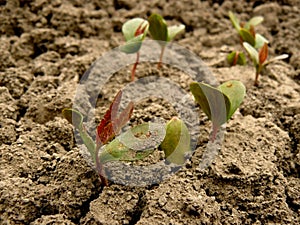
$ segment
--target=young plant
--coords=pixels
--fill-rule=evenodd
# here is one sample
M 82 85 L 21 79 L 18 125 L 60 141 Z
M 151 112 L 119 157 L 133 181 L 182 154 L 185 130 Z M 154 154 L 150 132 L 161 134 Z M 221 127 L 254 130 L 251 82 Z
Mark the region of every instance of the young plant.
M 228 53 L 227 59 L 228 63 L 232 66 L 237 65 L 245 65 L 246 63 L 246 58 L 244 53 L 239 51 L 232 51 L 229 55 Z
M 131 73 L 131 80 L 133 81 L 135 76 L 135 72 L 138 64 L 139 62 L 139 51 L 141 47 L 143 41 L 148 31 L 149 25 L 148 21 L 141 18 L 134 18 L 124 23 L 122 27 L 122 31 L 126 41 L 126 44 L 120 47 L 120 50 L 128 54 L 131 54 L 136 53 L 136 61 L 134 65 L 133 66 Z
M 243 42 L 247 42 L 253 47 L 257 49 L 261 48 L 264 44 L 264 43 L 268 43 L 267 39 L 261 35 L 256 33 L 255 30 L 255 26 L 259 25 L 263 20 L 264 20 L 262 16 L 256 16 L 250 19 L 249 21 L 245 22 L 240 22 L 236 15 L 230 11 L 229 12 L 229 17 L 234 27 L 237 31 L 239 35 L 241 43 L 242 44 Z
M 87 132 L 83 124 L 83 115 L 79 111 L 72 109 L 63 109 L 63 115 L 69 122 L 73 124 L 76 129 L 78 130 L 83 142 L 87 148 L 90 154 L 95 165 L 101 181 L 104 186 L 108 185 L 107 179 L 105 178 L 103 170 L 103 165 L 99 156 L 99 152 L 102 146 L 106 144 L 110 141 L 119 133 L 123 126 L 127 123 L 130 118 L 132 114 L 133 108 L 133 104 L 131 101 L 118 117 L 117 114 L 121 99 L 122 95 L 122 91 L 119 91 L 104 116 L 97 128 L 96 135 L 96 144 Z
M 240 39 L 240 43 L 247 42 L 252 46 L 257 49 L 261 48 L 262 47 L 264 43 L 268 43 L 267 39 L 261 35 L 256 33 L 255 31 L 255 27 L 263 21 L 263 17 L 259 16 L 254 17 L 252 18 L 247 22 L 240 22 L 236 16 L 237 15 L 233 14 L 230 10 L 229 15 L 229 17 L 234 27 L 237 31 L 239 35 Z M 227 59 L 228 63 L 232 66 L 237 65 L 245 65 L 246 63 L 246 58 L 243 52 L 239 51 L 232 51 L 227 57 Z
M 212 122 L 212 130 L 211 141 L 214 142 L 217 132 L 222 124 L 226 123 L 232 116 L 243 100 L 246 92 L 245 86 L 239 81 L 231 80 L 233 81 L 228 81 L 222 84 L 216 88 L 211 86 L 207 84 L 202 83 L 194 82 L 190 84 L 190 89 L 196 101 L 200 106 L 203 111 Z
M 255 78 L 254 85 L 257 86 L 258 86 L 258 79 L 261 72 L 263 68 L 264 68 L 269 64 L 274 61 L 284 59 L 288 57 L 288 55 L 287 54 L 283 54 L 273 58 L 267 61 L 268 53 L 268 46 L 266 42 L 259 51 L 259 52 L 247 42 L 243 42 L 243 45 L 246 50 L 248 53 L 252 61 L 256 71 L 255 74 Z
M 131 101 L 124 110 L 118 115 L 117 114 L 123 92 L 119 91 L 102 119 L 96 129 L 96 138 L 95 142 L 87 132 L 83 124 L 83 115 L 78 111 L 74 109 L 63 109 L 63 115 L 79 132 L 79 134 L 83 142 L 90 154 L 97 171 L 102 185 L 104 186 L 108 186 L 108 181 L 105 175 L 103 167 L 105 163 L 113 161 L 133 161 L 142 159 L 146 157 L 150 154 L 163 143 L 165 144 L 160 148 L 164 151 L 166 156 L 172 155 L 169 160 L 170 162 L 177 163 L 181 163 L 185 153 L 190 150 L 189 146 L 189 136 L 188 131 L 182 121 L 177 118 L 172 120 L 167 124 L 177 124 L 169 129 L 170 125 L 165 126 L 160 124 L 152 123 L 143 123 L 131 128 L 118 136 L 121 130 L 129 120 L 132 114 L 133 108 L 133 104 Z M 177 143 L 179 147 L 172 150 L 167 144 L 170 144 L 171 139 Z
M 168 27 L 163 17 L 157 14 L 152 14 L 148 19 L 150 26 L 149 25 L 149 30 L 151 35 L 154 40 L 157 40 L 161 47 L 161 52 L 159 60 L 158 67 L 159 69 L 161 66 L 162 60 L 166 44 L 168 42 L 172 41 L 175 37 L 179 33 L 184 31 L 185 27 L 186 26 L 182 24 L 178 25 L 175 25 Z

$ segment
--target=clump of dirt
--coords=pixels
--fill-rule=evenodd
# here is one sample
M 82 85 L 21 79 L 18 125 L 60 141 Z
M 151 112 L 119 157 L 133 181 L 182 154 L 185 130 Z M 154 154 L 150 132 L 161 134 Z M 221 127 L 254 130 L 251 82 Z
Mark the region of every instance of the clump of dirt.
M 205 224 L 300 224 L 300 218 L 300 129 L 300 43 L 299 39 L 300 25 L 300 5 L 298 0 L 256 1 L 156 1 L 143 1 L 121 0 L 110 1 L 82 0 L 53 1 L 35 0 L 31 1 L 14 0 L 0 2 L 0 108 L 0 224 Z M 190 62 L 192 69 L 202 79 L 209 77 L 216 80 L 205 80 L 214 84 L 232 79 L 241 80 L 247 88 L 246 98 L 231 120 L 227 124 L 222 145 L 217 148 L 212 162 L 207 167 L 201 164 L 210 146 L 209 141 L 210 123 L 204 114 L 193 104 L 199 120 L 196 125 L 198 138 L 195 150 L 184 166 L 175 173 L 149 185 L 141 186 L 111 182 L 110 186 L 103 188 L 94 169 L 81 153 L 82 149 L 77 145 L 72 126 L 62 117 L 61 110 L 66 107 L 72 107 L 79 82 L 96 59 L 125 42 L 120 29 L 125 21 L 134 17 L 146 18 L 153 12 L 160 13 L 169 24 L 185 23 L 186 31 L 176 42 L 201 58 L 210 68 L 200 68 L 188 57 L 182 57 L 182 63 Z M 245 21 L 256 15 L 263 15 L 264 21 L 256 30 L 270 41 L 270 57 L 285 53 L 290 57 L 283 61 L 268 65 L 259 79 L 259 87 L 253 87 L 254 71 L 252 65 L 229 67 L 226 62 L 226 56 L 231 50 L 240 48 L 239 39 L 228 18 L 228 10 L 235 12 L 240 19 Z M 96 97 L 98 101 L 94 112 L 87 107 L 95 96 L 87 97 L 80 107 L 86 116 L 97 111 L 96 121 L 102 117 L 116 92 L 123 87 L 130 87 L 130 64 L 115 73 Z M 178 113 L 176 106 L 162 98 L 148 98 L 138 102 L 131 123 L 136 124 L 157 117 L 167 120 Z M 173 80 L 181 90 L 189 93 L 190 76 L 179 69 L 165 64 L 159 71 L 153 63 L 140 63 L 136 72 L 137 79 L 142 80 L 152 76 Z M 146 162 L 164 162 L 160 151 Z M 126 177 L 128 164 L 124 164 L 121 175 Z M 139 177 L 138 171 L 133 171 L 134 176 Z M 111 66 L 108 61 L 103 70 Z M 173 93 L 169 86 L 166 92 Z

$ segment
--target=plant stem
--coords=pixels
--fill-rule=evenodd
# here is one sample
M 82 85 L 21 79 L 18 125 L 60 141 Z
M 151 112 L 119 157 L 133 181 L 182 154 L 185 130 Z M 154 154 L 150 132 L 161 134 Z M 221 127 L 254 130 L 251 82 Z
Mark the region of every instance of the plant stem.
M 98 173 L 102 186 L 108 186 L 108 181 L 104 174 L 103 165 L 100 160 L 99 156 L 99 152 L 101 147 L 101 145 L 100 145 L 96 147 L 96 154 L 95 158 L 96 162 L 96 169 Z
M 217 126 L 213 124 L 212 130 L 211 137 L 210 139 L 212 143 L 214 142 L 216 138 L 217 132 L 219 130 L 219 126 Z
M 165 46 L 163 46 L 165 45 L 161 46 L 161 52 L 159 61 L 157 67 L 159 70 L 161 68 L 163 55 L 164 54 Z
M 139 65 L 139 50 L 136 54 L 137 58 L 136 56 L 136 61 L 134 65 L 133 66 L 131 73 L 131 79 L 133 82 L 135 77 L 135 73 L 138 63 Z
M 258 81 L 259 73 L 256 72 L 254 84 L 254 86 L 258 86 Z
M 255 77 L 254 86 L 258 86 L 259 82 L 258 81 L 259 75 L 262 69 L 262 65 L 258 65 L 256 68 L 256 72 Z
M 237 50 L 234 57 L 234 58 L 232 62 L 231 66 L 235 66 L 236 65 L 238 60 L 238 56 L 239 52 Z

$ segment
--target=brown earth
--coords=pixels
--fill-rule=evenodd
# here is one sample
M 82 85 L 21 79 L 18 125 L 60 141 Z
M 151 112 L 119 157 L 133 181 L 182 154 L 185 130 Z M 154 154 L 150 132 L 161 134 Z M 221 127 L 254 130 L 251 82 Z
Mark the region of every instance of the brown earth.
M 38 0 L 0 0 L 0 103 L 1 107 L 0 126 L 0 224 L 199 224 L 300 224 L 300 218 L 300 25 L 300 2 L 296 0 L 258 1 L 195 1 L 175 1 L 77 0 L 55 1 Z M 227 126 L 221 150 L 210 166 L 201 171 L 199 165 L 203 152 L 207 145 L 209 132 L 209 123 L 202 112 L 200 116 L 202 122 L 200 144 L 186 164 L 174 175 L 158 184 L 144 187 L 127 186 L 112 182 L 108 187 L 102 188 L 97 174 L 81 154 L 80 148 L 76 144 L 72 127 L 61 115 L 62 108 L 71 107 L 77 83 L 94 61 L 106 52 L 124 43 L 121 28 L 125 21 L 134 17 L 146 18 L 153 12 L 160 13 L 169 24 L 184 23 L 187 31 L 178 38 L 177 43 L 190 50 L 203 59 L 220 83 L 232 79 L 241 80 L 247 88 L 246 99 Z M 270 55 L 290 54 L 287 60 L 270 64 L 262 74 L 259 87 L 253 87 L 254 71 L 252 65 L 229 67 L 225 60 L 228 51 L 239 48 L 239 40 L 228 18 L 228 10 L 234 11 L 242 21 L 256 15 L 263 15 L 265 20 L 257 30 L 270 41 Z M 154 112 L 157 117 L 169 119 L 177 113 L 165 102 L 155 99 L 138 104 L 131 123 L 148 120 Z M 117 90 L 130 82 L 130 66 L 118 72 L 103 91 L 97 110 L 98 119 L 102 116 Z M 143 64 L 138 67 L 137 77 L 157 74 L 164 77 L 175 73 L 175 79 L 182 88 L 188 90 L 188 82 L 181 71 L 165 66 L 159 72 L 154 65 Z

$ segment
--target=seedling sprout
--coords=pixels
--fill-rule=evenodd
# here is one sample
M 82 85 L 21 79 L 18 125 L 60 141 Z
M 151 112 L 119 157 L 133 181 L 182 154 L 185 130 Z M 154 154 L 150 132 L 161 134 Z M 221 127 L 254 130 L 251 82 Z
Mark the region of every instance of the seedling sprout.
M 254 85 L 257 86 L 258 86 L 258 79 L 261 72 L 263 68 L 264 68 L 269 64 L 277 60 L 279 60 L 284 59 L 288 57 L 288 54 L 283 54 L 273 58 L 267 61 L 268 53 L 268 46 L 266 42 L 261 49 L 260 48 L 259 52 L 248 43 L 247 42 L 243 42 L 243 45 L 246 50 L 248 53 L 252 61 L 256 71 L 255 74 L 255 78 Z
M 149 25 L 148 21 L 141 18 L 135 18 L 130 20 L 123 24 L 122 29 L 122 31 L 126 41 L 126 44 L 120 47 L 120 50 L 128 54 L 136 53 L 136 61 L 134 65 L 133 66 L 131 73 L 131 80 L 133 81 L 135 77 L 135 73 L 137 66 L 139 62 L 139 51 L 141 47 L 143 41 L 148 31 Z
M 264 20 L 262 16 L 256 16 L 252 18 L 247 22 L 240 22 L 236 15 L 230 11 L 229 13 L 229 17 L 232 23 L 232 24 L 237 31 L 239 35 L 240 39 L 240 43 L 244 49 L 243 42 L 246 42 L 253 47 L 257 49 L 261 48 L 264 44 L 265 43 L 269 43 L 267 39 L 261 35 L 255 32 L 255 26 L 259 25 L 263 20 Z M 241 51 L 233 51 L 227 56 L 227 60 L 230 65 L 245 65 L 246 63 L 246 59 L 245 54 Z
M 190 84 L 190 89 L 196 101 L 200 106 L 203 111 L 212 122 L 212 132 L 211 139 L 212 143 L 215 140 L 217 132 L 222 124 L 226 123 L 232 116 L 242 102 L 244 98 L 246 91 L 245 86 L 239 81 L 231 80 L 233 81 L 228 81 L 222 84 L 216 88 L 211 86 L 207 84 L 202 83 L 194 82 Z
M 161 47 L 161 52 L 158 65 L 158 68 L 160 68 L 162 63 L 162 60 L 166 44 L 168 42 L 172 41 L 175 37 L 178 34 L 184 31 L 185 27 L 183 24 L 170 26 L 168 27 L 163 17 L 158 14 L 152 14 L 149 18 L 149 25 L 150 23 L 149 30 L 151 35 L 154 40 L 157 40 Z
M 143 159 L 153 152 L 156 148 L 160 147 L 164 152 L 168 162 L 179 164 L 184 164 L 185 154 L 190 151 L 190 138 L 188 130 L 183 121 L 176 117 L 172 118 L 167 124 L 167 125 L 155 123 L 143 123 L 131 128 L 119 135 L 120 131 L 126 124 L 129 121 L 133 111 L 133 104 L 131 101 L 121 113 L 117 114 L 122 96 L 122 91 L 119 91 L 97 127 L 96 132 L 96 140 L 94 141 L 85 129 L 83 122 L 84 116 L 77 110 L 68 108 L 63 110 L 63 115 L 79 132 L 79 134 L 83 142 L 90 154 L 101 182 L 102 186 L 108 186 L 108 181 L 103 169 L 103 165 L 108 162 L 115 161 L 134 161 Z

